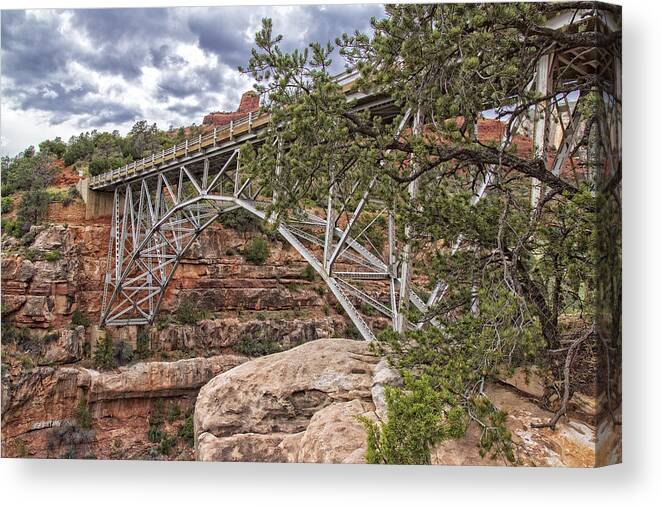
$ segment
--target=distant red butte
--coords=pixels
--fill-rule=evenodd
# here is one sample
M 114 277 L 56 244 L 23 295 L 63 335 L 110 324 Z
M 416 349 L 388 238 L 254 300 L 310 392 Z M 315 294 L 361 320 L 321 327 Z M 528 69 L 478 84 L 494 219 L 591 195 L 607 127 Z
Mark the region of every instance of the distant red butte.
M 228 124 L 233 120 L 235 121 L 245 117 L 251 112 L 258 112 L 260 105 L 260 99 L 258 94 L 253 91 L 248 91 L 242 94 L 238 110 L 231 112 L 212 112 L 204 116 L 202 124 L 205 126 L 220 126 Z

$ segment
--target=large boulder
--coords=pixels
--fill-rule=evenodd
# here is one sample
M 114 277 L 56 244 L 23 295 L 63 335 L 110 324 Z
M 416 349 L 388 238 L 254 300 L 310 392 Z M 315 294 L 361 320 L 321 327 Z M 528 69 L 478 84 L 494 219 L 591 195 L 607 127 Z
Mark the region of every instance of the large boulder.
M 318 411 L 312 418 L 304 433 L 297 439 L 292 439 L 292 443 L 298 444 L 290 451 L 291 461 L 314 463 L 363 463 L 366 451 L 366 436 L 364 426 L 359 417 L 363 417 L 375 420 L 374 408 L 371 403 L 355 399 L 347 402 L 333 404 Z
M 358 462 L 363 459 L 364 452 L 359 452 L 365 441 L 364 429 L 355 416 L 373 417 L 371 394 L 373 371 L 378 359 L 369 352 L 367 343 L 349 340 L 325 339 L 307 343 L 288 351 L 253 360 L 216 377 L 200 390 L 195 410 L 196 457 L 201 460 L 270 461 Z

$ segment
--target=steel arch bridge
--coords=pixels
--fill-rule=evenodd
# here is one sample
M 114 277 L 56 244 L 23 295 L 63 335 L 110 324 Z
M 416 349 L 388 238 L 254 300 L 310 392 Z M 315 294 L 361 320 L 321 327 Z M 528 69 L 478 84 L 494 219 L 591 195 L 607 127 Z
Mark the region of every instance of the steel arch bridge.
M 241 171 L 239 148 L 203 157 L 200 161 L 177 162 L 172 168 L 116 187 L 113 197 L 113 212 L 104 292 L 102 322 L 107 325 L 139 325 L 153 322 L 167 287 L 182 257 L 200 234 L 223 214 L 242 209 L 263 220 L 274 220 L 267 214 L 271 199 L 262 199 L 261 192 Z M 398 315 L 401 305 L 411 303 L 423 313 L 428 305 L 404 282 L 395 265 L 400 256 L 395 246 L 393 215 L 384 209 L 377 212 L 372 224 L 381 216 L 388 216 L 389 224 L 388 259 L 365 236 L 368 227 L 357 230 L 358 219 L 369 200 L 369 192 L 365 192 L 346 225 L 341 228 L 334 223 L 334 198 L 329 196 L 328 210 L 332 215 L 320 216 L 309 210 L 299 210 L 289 219 L 277 224 L 277 231 L 319 274 L 365 338 L 371 339 L 375 336 L 355 305 L 356 300 L 371 307 L 398 326 Z M 385 285 L 389 294 L 386 301 L 381 296 Z M 407 301 L 402 304 L 399 300 L 405 297 Z
M 268 115 L 250 114 L 243 119 L 123 167 L 90 179 L 89 188 L 94 191 L 113 192 L 113 208 L 100 324 L 110 326 L 153 324 L 169 283 L 182 258 L 201 233 L 223 214 L 242 209 L 262 220 L 274 222 L 278 232 L 322 278 L 364 339 L 373 340 L 375 336 L 365 312 L 366 307 L 386 318 L 397 332 L 427 324 L 439 325 L 434 319 L 424 318 L 418 323 L 407 321 L 408 308 L 414 307 L 423 316 L 444 294 L 447 287 L 442 280 L 436 281 L 429 296 L 424 299 L 412 282 L 413 254 L 409 241 L 396 241 L 396 213 L 375 195 L 376 178 L 370 181 L 356 206 L 350 210 L 338 200 L 337 189 L 329 188 L 325 213 L 309 209 L 299 209 L 286 220 L 276 221 L 268 209 L 277 196 L 267 194 L 241 169 L 240 148 L 246 143 L 259 143 L 258 133 L 269 126 Z M 608 56 L 583 53 L 551 54 L 543 57 L 530 83 L 540 94 L 549 96 L 548 101 L 527 111 L 519 120 L 530 121 L 536 157 L 547 161 L 549 171 L 558 175 L 578 142 L 582 121 L 579 95 L 570 105 L 566 95 L 553 98 L 553 91 L 566 87 L 578 75 L 595 72 L 595 58 Z M 378 93 L 368 94 L 351 90 L 355 75 L 347 74 L 338 80 L 357 110 L 365 109 L 387 118 L 402 117 L 398 132 L 410 126 L 415 134 L 421 131 L 424 119 L 422 110 L 407 111 L 402 115 L 389 98 Z M 612 141 L 605 164 L 611 172 L 621 163 L 620 100 L 613 100 L 606 114 L 613 129 L 603 135 Z M 384 249 L 375 248 L 366 233 L 379 219 L 386 223 L 387 241 Z M 552 22 L 558 26 L 594 20 L 594 11 L 586 12 L 585 17 L 561 16 Z M 476 204 L 490 185 L 495 168 L 488 166 L 486 176 L 470 202 Z M 612 61 L 612 97 L 620 98 L 619 59 Z M 540 184 L 533 180 L 531 194 L 533 200 L 539 198 Z M 370 210 L 367 226 L 360 225 L 367 206 Z M 410 196 L 417 194 L 417 182 L 408 186 Z M 501 149 L 509 143 L 511 134 L 507 133 L 501 141 Z M 344 213 L 347 222 L 339 226 L 338 217 Z M 461 238 L 452 247 L 452 253 L 461 247 Z M 279 175 L 279 167 L 273 167 L 274 176 Z M 608 27 L 610 19 L 602 22 Z

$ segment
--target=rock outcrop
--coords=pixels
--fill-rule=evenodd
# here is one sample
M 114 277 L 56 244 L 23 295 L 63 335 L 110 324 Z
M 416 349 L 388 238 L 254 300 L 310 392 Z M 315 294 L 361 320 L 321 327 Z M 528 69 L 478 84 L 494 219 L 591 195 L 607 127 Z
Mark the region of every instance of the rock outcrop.
M 385 416 L 384 389 L 386 385 L 397 385 L 401 379 L 382 361 L 370 354 L 367 343 L 346 340 L 318 340 L 281 353 L 253 360 L 219 375 L 201 389 L 195 407 L 196 458 L 200 460 L 345 463 L 361 463 L 365 461 L 366 435 L 360 417 L 380 421 Z M 586 467 L 595 465 L 595 427 L 581 420 L 581 414 L 562 419 L 554 431 L 548 428 L 533 428 L 532 424 L 546 422 L 552 414 L 535 404 L 531 393 L 518 390 L 516 386 L 530 385 L 514 375 L 513 385 L 502 383 L 488 385 L 485 391 L 495 406 L 507 413 L 507 427 L 511 431 L 517 462 L 524 465 Z M 447 465 L 505 465 L 505 461 L 499 457 L 481 456 L 479 450 L 481 429 L 472 423 L 463 438 L 440 443 L 432 452 L 432 463 Z
M 296 462 L 301 461 L 336 463 L 361 461 L 364 452 L 365 439 L 361 424 L 355 416 L 375 417 L 371 395 L 373 371 L 379 359 L 370 353 L 366 342 L 347 340 L 317 340 L 282 353 L 256 359 L 217 377 L 201 389 L 196 403 L 195 416 L 196 452 L 199 460 L 209 460 Z
M 255 113 L 259 110 L 260 104 L 260 99 L 258 94 L 252 91 L 247 91 L 242 94 L 239 106 L 237 110 L 232 112 L 212 112 L 204 116 L 202 123 L 205 126 L 221 126 L 229 124 L 232 121 L 236 121 L 246 117 L 251 112 Z
M 230 348 L 239 348 L 238 352 L 248 352 L 242 349 L 249 348 L 276 351 L 289 348 L 310 341 L 344 335 L 347 327 L 346 319 L 337 315 L 325 316 L 311 316 L 306 318 L 294 317 L 290 319 L 261 316 L 240 318 L 236 317 L 205 319 L 194 325 L 170 324 L 161 329 L 155 327 L 150 330 L 150 344 L 152 352 L 167 352 L 179 350 L 195 351 L 200 355 L 218 353 Z
M 3 456 L 44 457 L 82 457 L 92 455 L 99 458 L 113 458 L 148 457 L 148 451 L 153 443 L 149 441 L 150 420 L 155 411 L 163 410 L 164 403 L 176 410 L 179 419 L 191 410 L 199 388 L 217 375 L 245 362 L 245 356 L 223 355 L 207 358 L 198 358 L 169 362 L 147 362 L 106 372 L 76 367 L 38 367 L 21 373 L 10 382 L 3 379 Z M 172 420 L 170 429 L 181 426 L 181 420 Z

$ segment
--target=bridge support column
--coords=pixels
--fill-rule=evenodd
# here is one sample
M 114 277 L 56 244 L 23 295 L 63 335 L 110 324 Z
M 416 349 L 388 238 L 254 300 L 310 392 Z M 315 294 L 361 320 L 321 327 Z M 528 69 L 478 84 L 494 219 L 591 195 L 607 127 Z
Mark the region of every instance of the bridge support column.
M 406 330 L 408 322 L 407 313 L 409 305 L 409 297 L 411 277 L 412 262 L 411 255 L 411 226 L 405 225 L 405 243 L 402 251 L 400 292 L 399 305 L 396 318 L 397 326 L 397 331 L 401 333 Z M 413 135 L 418 137 L 422 132 L 422 113 L 419 107 L 413 121 Z M 409 183 L 408 191 L 411 201 L 416 199 L 420 182 L 416 179 Z M 415 173 L 416 169 L 416 165 L 412 164 L 411 172 Z
M 111 216 L 113 211 L 113 193 L 109 192 L 101 192 L 95 191 L 89 188 L 89 178 L 80 179 L 76 186 L 77 189 L 86 205 L 86 211 L 85 218 L 90 219 Z

